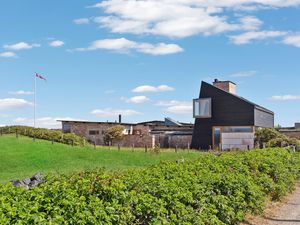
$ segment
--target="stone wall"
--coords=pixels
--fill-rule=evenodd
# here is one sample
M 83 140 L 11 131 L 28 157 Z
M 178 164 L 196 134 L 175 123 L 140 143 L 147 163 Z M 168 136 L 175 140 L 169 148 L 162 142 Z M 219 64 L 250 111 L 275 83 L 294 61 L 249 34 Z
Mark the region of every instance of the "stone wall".
M 154 147 L 153 144 L 153 140 L 152 135 L 125 135 L 123 139 L 119 144 L 122 146 L 127 147 L 131 147 L 133 146 L 138 148 L 142 148 L 146 146 L 148 147 L 146 148 L 150 148 Z
M 300 140 L 300 130 L 296 131 L 297 130 L 293 131 L 282 131 L 282 130 L 279 132 L 291 138 L 295 138 Z
M 175 148 L 176 146 L 179 148 L 187 148 L 191 142 L 192 134 L 184 135 L 164 134 L 165 129 L 167 132 L 180 131 L 186 131 L 186 129 L 191 129 L 190 127 L 164 126 L 165 125 L 157 126 L 141 124 L 121 124 L 127 130 L 128 134 L 124 135 L 123 140 L 118 143 L 113 144 L 119 144 L 124 147 L 132 147 L 133 145 L 136 147 L 146 147 L 151 148 L 155 146 L 160 146 L 163 148 Z M 70 125 L 70 132 L 80 136 L 84 137 L 88 140 L 97 145 L 105 145 L 104 141 L 104 137 L 105 131 L 109 128 L 120 124 L 116 123 L 107 123 L 81 122 L 69 121 L 64 123 Z M 89 130 L 99 131 L 99 134 L 94 135 L 90 135 Z M 159 133 L 161 132 L 163 134 L 150 134 L 154 130 Z
M 162 134 L 160 135 L 156 135 L 155 138 L 155 143 L 162 148 L 173 148 L 177 147 L 179 148 L 186 149 L 190 146 L 192 139 L 192 135 L 172 135 Z

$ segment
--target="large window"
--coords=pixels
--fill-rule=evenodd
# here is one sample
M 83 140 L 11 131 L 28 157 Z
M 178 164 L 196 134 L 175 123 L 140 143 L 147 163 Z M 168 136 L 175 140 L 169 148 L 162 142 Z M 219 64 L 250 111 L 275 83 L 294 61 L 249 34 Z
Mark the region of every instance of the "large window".
M 194 118 L 211 118 L 212 116 L 212 109 L 211 98 L 202 98 L 200 99 L 194 99 L 193 104 L 193 110 Z
M 223 127 L 223 133 L 251 133 L 253 132 L 253 128 L 251 127 Z

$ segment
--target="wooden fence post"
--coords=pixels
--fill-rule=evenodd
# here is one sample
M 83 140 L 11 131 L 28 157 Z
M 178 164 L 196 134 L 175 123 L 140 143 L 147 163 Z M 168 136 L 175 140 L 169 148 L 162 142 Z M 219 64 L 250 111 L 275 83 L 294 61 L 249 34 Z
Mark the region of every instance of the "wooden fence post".
M 54 139 L 52 139 L 52 145 L 54 145 Z
M 19 137 L 18 130 L 16 130 L 16 137 L 18 140 Z
M 96 142 L 93 142 L 94 146 L 94 149 L 96 149 Z
M 145 153 L 147 153 L 148 149 L 147 145 L 145 145 Z
M 134 144 L 132 144 L 132 152 L 134 152 Z
M 175 149 L 175 153 L 178 153 L 178 146 L 176 144 Z
M 120 144 L 118 144 L 118 151 L 120 151 L 121 147 L 120 148 Z

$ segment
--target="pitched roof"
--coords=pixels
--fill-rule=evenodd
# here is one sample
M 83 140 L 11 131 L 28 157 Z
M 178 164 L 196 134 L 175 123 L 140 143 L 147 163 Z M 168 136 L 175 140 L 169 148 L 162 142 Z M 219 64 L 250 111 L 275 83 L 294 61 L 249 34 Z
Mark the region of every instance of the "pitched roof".
M 217 89 L 233 96 L 243 101 L 248 103 L 249 104 L 253 105 L 256 109 L 258 109 L 267 113 L 273 114 L 274 116 L 274 112 L 266 108 L 261 106 L 246 99 L 242 97 L 232 93 L 226 91 L 213 85 L 206 82 L 202 81 L 202 83 L 206 83 L 205 84 Z

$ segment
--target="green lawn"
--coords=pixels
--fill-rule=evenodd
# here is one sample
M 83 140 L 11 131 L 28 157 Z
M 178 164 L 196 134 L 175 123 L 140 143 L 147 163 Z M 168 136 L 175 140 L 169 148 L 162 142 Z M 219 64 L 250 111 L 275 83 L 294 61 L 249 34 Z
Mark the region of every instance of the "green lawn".
M 74 147 L 56 143 L 53 146 L 50 141 L 37 140 L 34 143 L 31 138 L 23 137 L 16 138 L 15 136 L 0 136 L 0 182 L 5 182 L 11 179 L 17 179 L 30 176 L 37 172 L 48 173 L 66 173 L 104 167 L 108 169 L 124 169 L 138 167 L 142 167 L 156 164 L 163 160 L 190 159 L 195 159 L 202 153 L 196 152 L 179 151 L 175 154 L 174 150 L 170 151 L 165 151 L 159 154 L 150 153 L 146 153 L 142 150 L 137 150 L 133 152 L 129 149 L 122 149 L 119 151 L 115 149 L 101 148 L 94 149 L 90 147 L 83 148 L 81 147 Z

